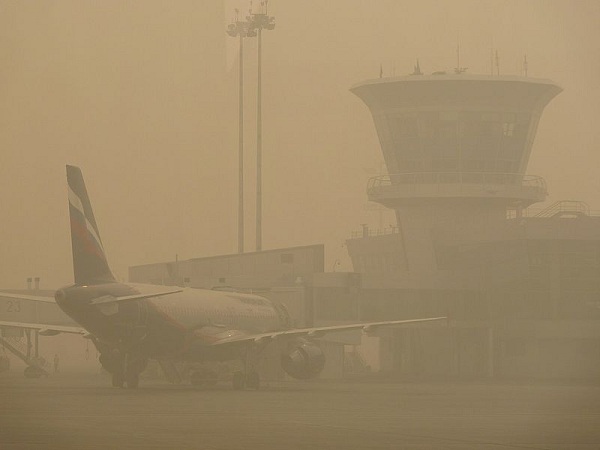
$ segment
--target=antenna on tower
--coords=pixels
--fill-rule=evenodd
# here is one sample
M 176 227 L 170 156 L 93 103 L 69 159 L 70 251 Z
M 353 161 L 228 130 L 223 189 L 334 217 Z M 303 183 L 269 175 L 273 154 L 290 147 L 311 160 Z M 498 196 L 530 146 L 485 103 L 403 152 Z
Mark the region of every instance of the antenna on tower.
M 423 74 L 420 68 L 419 60 L 417 57 L 416 64 L 414 67 L 413 73 L 410 75 L 423 75 Z
M 497 51 L 496 49 L 495 54 L 495 58 L 497 74 L 499 77 L 500 71 L 498 49 Z
M 457 38 L 456 53 L 457 62 L 455 70 L 456 73 L 459 73 L 460 63 L 460 44 L 458 36 L 458 32 L 457 34 Z
M 457 74 L 465 73 L 468 68 L 464 67 L 461 67 L 460 62 L 460 44 L 458 40 L 458 34 L 457 37 L 457 43 L 456 50 L 457 64 L 453 71 Z

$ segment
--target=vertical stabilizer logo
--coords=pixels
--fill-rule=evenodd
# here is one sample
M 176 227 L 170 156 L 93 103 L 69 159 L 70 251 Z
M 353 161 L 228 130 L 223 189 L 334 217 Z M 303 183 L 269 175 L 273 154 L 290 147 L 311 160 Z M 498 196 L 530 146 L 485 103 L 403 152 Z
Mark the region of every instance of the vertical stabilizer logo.
M 79 218 L 71 212 L 71 224 L 74 234 L 81 239 L 85 251 L 99 256 L 102 260 L 106 261 L 106 260 L 102 243 L 96 229 L 86 216 L 82 201 L 78 195 L 69 187 L 68 197 L 70 206 L 79 213 L 80 217 Z

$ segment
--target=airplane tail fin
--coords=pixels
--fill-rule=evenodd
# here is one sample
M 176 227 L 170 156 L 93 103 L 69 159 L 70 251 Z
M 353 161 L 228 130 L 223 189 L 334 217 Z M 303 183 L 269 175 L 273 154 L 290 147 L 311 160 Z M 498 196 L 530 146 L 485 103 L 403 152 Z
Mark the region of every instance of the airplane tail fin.
M 69 207 L 73 262 L 75 284 L 82 285 L 103 283 L 116 281 L 109 267 L 103 246 L 90 202 L 81 170 L 77 167 L 66 165 L 67 175 Z

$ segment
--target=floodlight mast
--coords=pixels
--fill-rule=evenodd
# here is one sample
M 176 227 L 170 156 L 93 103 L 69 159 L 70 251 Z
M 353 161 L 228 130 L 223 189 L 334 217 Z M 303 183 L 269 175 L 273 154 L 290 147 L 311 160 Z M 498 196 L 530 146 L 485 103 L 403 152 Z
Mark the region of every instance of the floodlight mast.
M 244 151 L 243 136 L 243 38 L 256 36 L 256 32 L 251 28 L 249 22 L 239 20 L 239 11 L 237 8 L 235 21 L 228 25 L 226 32 L 230 37 L 239 37 L 239 174 L 238 223 L 238 253 L 244 253 L 244 172 L 243 168 L 244 164 L 244 159 L 243 155 Z
M 257 94 L 257 164 L 256 187 L 256 251 L 262 251 L 262 30 L 273 30 L 275 26 L 275 18 L 268 15 L 268 0 L 264 0 L 261 4 L 259 12 L 250 14 L 248 21 L 253 30 L 256 30 L 258 38 L 258 47 L 257 51 L 258 55 Z

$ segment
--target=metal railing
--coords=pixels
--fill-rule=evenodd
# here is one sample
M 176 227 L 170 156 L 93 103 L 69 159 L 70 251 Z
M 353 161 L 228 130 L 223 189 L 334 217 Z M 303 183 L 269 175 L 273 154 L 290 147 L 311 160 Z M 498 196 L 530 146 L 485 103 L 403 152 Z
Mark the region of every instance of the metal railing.
M 538 176 L 513 173 L 477 172 L 411 172 L 377 176 L 370 178 L 368 182 L 368 189 L 399 184 L 461 184 L 520 185 L 526 187 L 535 187 L 546 190 L 546 184 L 544 179 Z
M 356 239 L 366 237 L 384 236 L 387 235 L 398 234 L 400 229 L 396 226 L 390 226 L 389 228 L 377 229 L 371 229 L 356 231 L 352 231 L 351 236 L 352 239 Z
M 497 194 L 505 194 L 538 198 L 547 196 L 547 187 L 544 179 L 538 176 L 512 173 L 478 172 L 412 172 L 378 176 L 370 178 L 367 185 L 367 195 L 375 197 L 400 195 L 404 197 L 408 195 L 437 195 L 444 196 L 449 194 L 468 195 L 481 195 L 481 191 Z
M 583 215 L 590 216 L 590 209 L 588 204 L 584 202 L 580 201 L 570 201 L 558 201 L 554 203 L 548 207 L 537 213 L 534 217 L 551 217 L 558 216 L 566 214 L 579 215 Z

